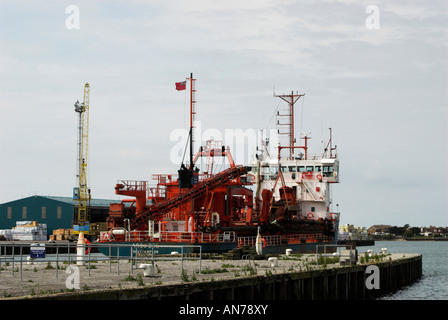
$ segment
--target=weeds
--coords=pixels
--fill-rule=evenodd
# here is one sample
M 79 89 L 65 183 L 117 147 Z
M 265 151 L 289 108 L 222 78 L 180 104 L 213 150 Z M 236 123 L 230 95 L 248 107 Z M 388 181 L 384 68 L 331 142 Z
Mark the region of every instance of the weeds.
M 301 260 L 301 259 L 303 255 L 301 254 L 291 254 L 287 256 L 285 255 L 283 255 L 279 256 L 279 260 Z
M 49 270 L 54 269 L 54 268 L 50 262 L 48 262 L 46 267 L 44 268 L 47 270 Z
M 250 266 L 247 265 L 242 267 L 242 271 L 246 273 L 245 274 L 249 273 L 249 276 L 253 276 L 257 274 L 256 270 L 251 266 Z
M 375 261 L 376 262 L 384 261 L 387 255 L 381 254 L 380 255 L 376 254 L 370 256 L 368 252 L 366 252 L 363 254 L 365 255 L 360 257 L 360 263 L 362 264 L 371 262 Z M 389 254 L 389 261 L 391 261 L 392 260 Z
M 184 269 L 182 269 L 181 272 L 181 278 L 183 282 L 188 282 L 190 281 L 186 270 Z
M 204 274 L 222 273 L 228 272 L 229 271 L 225 268 L 217 268 L 211 269 L 207 266 L 202 272 Z
M 127 276 L 127 277 L 122 280 L 125 281 L 137 281 L 137 280 L 134 276 L 130 275 Z
M 137 279 L 138 286 L 144 286 L 145 284 L 143 280 L 143 278 L 142 274 L 138 274 Z

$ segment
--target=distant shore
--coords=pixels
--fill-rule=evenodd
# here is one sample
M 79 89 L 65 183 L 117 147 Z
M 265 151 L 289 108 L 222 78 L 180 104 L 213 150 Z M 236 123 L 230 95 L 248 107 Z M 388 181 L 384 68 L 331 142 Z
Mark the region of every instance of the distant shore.
M 426 237 L 422 238 L 424 237 L 420 238 L 376 238 L 373 240 L 378 241 L 448 241 L 448 238 L 436 237 L 432 238 L 434 237 L 428 238 Z

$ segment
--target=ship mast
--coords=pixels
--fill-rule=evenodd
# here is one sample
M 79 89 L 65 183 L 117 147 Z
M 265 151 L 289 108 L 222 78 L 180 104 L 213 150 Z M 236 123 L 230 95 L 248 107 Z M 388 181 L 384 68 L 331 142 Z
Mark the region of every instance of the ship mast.
M 189 159 L 190 161 L 189 166 L 184 165 L 183 160 L 181 167 L 178 171 L 179 177 L 179 188 L 191 188 L 195 183 L 197 179 L 194 178 L 193 148 L 194 146 L 194 129 L 196 113 L 196 79 L 193 78 L 193 74 L 191 73 L 189 78 L 186 79 L 190 81 L 190 127 L 189 138 L 190 150 Z
M 196 115 L 196 79 L 193 78 L 192 72 L 189 79 L 190 83 L 190 169 L 193 170 L 193 154 L 194 146 L 193 148 L 194 138 L 194 127 Z
M 288 103 L 288 108 L 286 114 L 280 114 L 280 111 L 277 112 L 277 117 L 285 117 L 288 119 L 286 123 L 280 123 L 279 119 L 276 126 L 286 126 L 286 132 L 281 132 L 279 130 L 278 134 L 283 134 L 288 136 L 289 147 L 290 151 L 289 156 L 292 157 L 295 142 L 294 133 L 294 105 L 299 99 L 306 94 L 300 94 L 296 93 L 295 95 L 293 91 L 291 91 L 291 94 L 287 94 L 277 95 L 274 92 L 274 97 L 278 97 Z M 279 150 L 279 158 L 280 156 L 280 149 Z

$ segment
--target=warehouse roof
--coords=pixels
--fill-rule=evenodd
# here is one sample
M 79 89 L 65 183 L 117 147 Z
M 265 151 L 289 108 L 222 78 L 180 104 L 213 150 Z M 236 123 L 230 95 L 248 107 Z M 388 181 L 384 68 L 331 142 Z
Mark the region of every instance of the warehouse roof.
M 96 199 L 91 199 L 90 204 L 91 206 L 98 207 L 109 207 L 110 202 L 111 203 L 120 203 L 121 201 L 122 200 Z M 48 196 L 40 196 L 42 197 L 57 201 L 65 202 L 73 205 L 77 204 L 77 201 L 74 201 L 72 197 L 68 197 Z
M 91 203 L 90 203 L 92 207 L 109 207 L 110 202 L 111 203 L 119 203 L 122 201 L 119 199 L 112 200 L 110 199 L 91 199 Z M 56 201 L 63 202 L 68 204 L 75 205 L 77 204 L 77 201 L 74 201 L 72 197 L 49 196 L 36 195 L 30 197 L 37 197 L 44 198 Z M 19 201 L 23 199 L 16 199 L 18 200 L 11 201 L 9 202 Z

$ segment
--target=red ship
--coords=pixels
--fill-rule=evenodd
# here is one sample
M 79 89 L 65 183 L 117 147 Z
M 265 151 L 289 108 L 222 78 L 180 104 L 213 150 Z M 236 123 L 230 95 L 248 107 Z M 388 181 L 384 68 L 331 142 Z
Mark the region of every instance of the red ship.
M 193 136 L 196 111 L 196 79 L 191 75 L 188 79 L 190 95 L 189 163 L 182 164 L 177 174 L 154 174 L 155 187 L 150 187 L 146 181 L 119 181 L 115 187 L 115 194 L 132 197 L 110 206 L 106 232 L 101 232 L 99 242 L 190 244 L 202 245 L 202 252 L 225 252 L 243 245 L 255 246 L 260 240 L 263 253 L 284 253 L 287 248 L 295 252 L 316 252 L 316 245 L 337 244 L 339 214 L 330 210 L 331 202 L 329 189 L 331 184 L 339 182 L 339 162 L 330 141 L 321 156 L 309 156 L 306 135 L 304 146 L 294 146 L 294 104 L 302 95 L 292 95 L 277 96 L 288 102 L 289 111 L 286 115 L 290 122 L 287 134 L 290 139 L 287 145 L 278 147 L 278 156 L 271 158 L 266 148 L 261 147 L 250 165 L 236 165 L 228 147 L 223 147 L 219 141 L 210 140 L 193 155 Z M 224 157 L 228 162 L 228 168 L 213 174 L 214 157 Z M 196 164 L 199 158 L 205 158 L 206 169 L 201 172 Z M 184 82 L 176 85 L 179 91 L 187 89 Z M 283 149 L 289 150 L 289 156 L 280 157 Z M 294 154 L 295 149 L 303 149 L 305 154 Z

